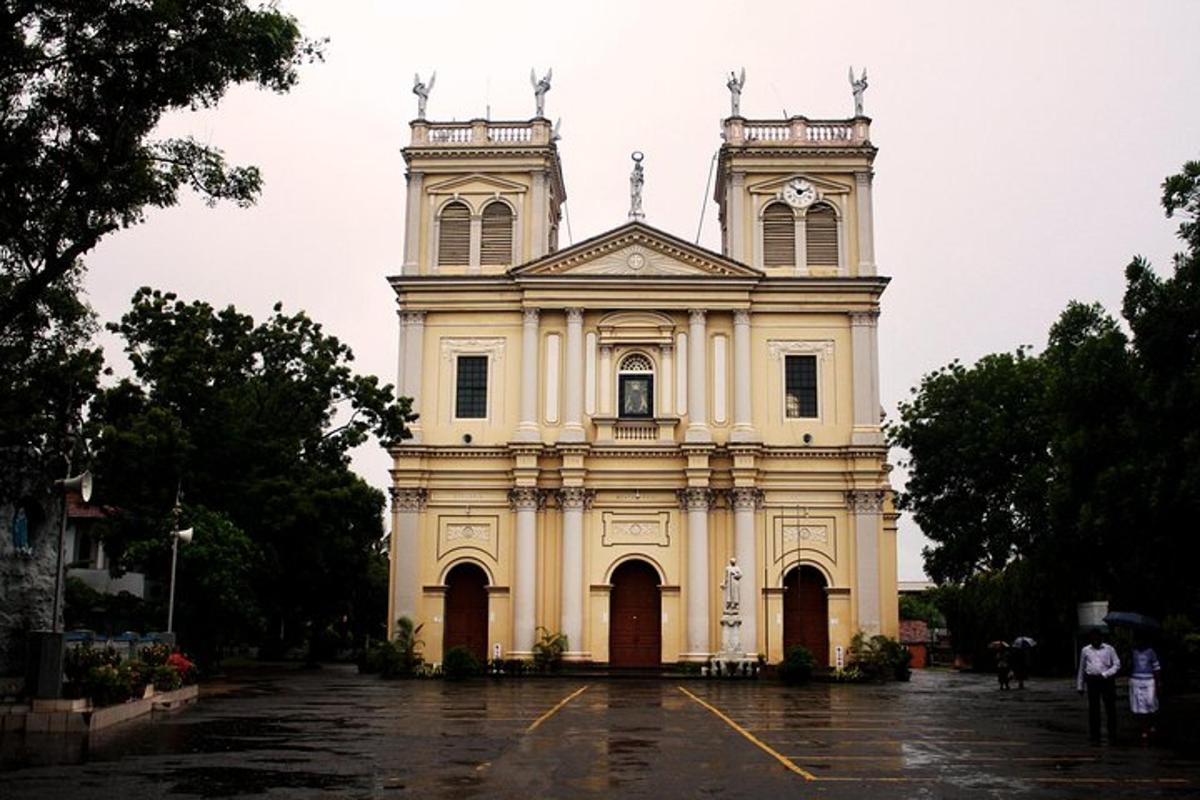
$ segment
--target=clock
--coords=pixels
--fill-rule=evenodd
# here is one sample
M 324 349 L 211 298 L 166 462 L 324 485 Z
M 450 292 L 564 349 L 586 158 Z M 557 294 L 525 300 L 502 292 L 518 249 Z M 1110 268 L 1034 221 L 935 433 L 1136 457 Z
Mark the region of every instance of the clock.
M 792 178 L 782 190 L 782 199 L 791 206 L 795 208 L 806 208 L 812 205 L 817 199 L 816 189 L 808 182 L 800 178 Z

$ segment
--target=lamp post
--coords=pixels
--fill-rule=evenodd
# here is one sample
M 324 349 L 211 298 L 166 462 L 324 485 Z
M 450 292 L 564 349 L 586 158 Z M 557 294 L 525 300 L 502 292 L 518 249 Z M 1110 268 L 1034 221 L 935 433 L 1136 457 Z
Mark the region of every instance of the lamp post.
M 52 628 L 53 632 L 61 632 L 63 626 L 60 615 L 62 606 L 63 578 L 65 555 L 65 531 L 69 514 L 69 504 L 67 498 L 72 491 L 78 491 L 84 503 L 89 501 L 92 493 L 93 482 L 90 470 L 69 478 L 70 469 L 68 465 L 68 477 L 55 481 L 55 486 L 63 492 L 62 511 L 58 539 L 53 607 Z
M 175 584 L 177 565 L 177 559 L 179 542 L 189 543 L 193 539 L 194 529 L 190 528 L 182 530 L 178 529 L 178 522 L 181 511 L 180 507 L 177 503 L 174 509 L 174 518 L 175 522 L 171 533 L 172 541 L 172 556 L 167 633 L 173 635 L 173 625 Z

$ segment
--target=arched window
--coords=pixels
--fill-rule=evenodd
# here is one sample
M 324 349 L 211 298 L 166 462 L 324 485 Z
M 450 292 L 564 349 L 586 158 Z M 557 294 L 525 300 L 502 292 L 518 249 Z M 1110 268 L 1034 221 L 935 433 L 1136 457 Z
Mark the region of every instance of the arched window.
M 819 204 L 811 207 L 806 216 L 806 262 L 808 267 L 837 267 L 839 263 L 837 220 L 834 210 L 826 204 Z
M 439 219 L 438 250 L 437 262 L 439 266 L 461 266 L 470 264 L 470 210 L 463 202 L 453 202 L 443 208 Z
M 641 353 L 633 353 L 623 358 L 618 369 L 619 416 L 623 418 L 648 418 L 654 416 L 654 408 L 653 363 L 648 356 Z
M 763 247 L 763 264 L 767 267 L 785 266 L 792 267 L 796 264 L 795 227 L 793 211 L 783 203 L 776 202 L 769 205 L 764 211 L 762 217 Z
M 512 261 L 513 217 L 511 210 L 505 203 L 495 201 L 485 206 L 482 217 L 481 248 L 481 264 L 490 265 L 510 265 Z

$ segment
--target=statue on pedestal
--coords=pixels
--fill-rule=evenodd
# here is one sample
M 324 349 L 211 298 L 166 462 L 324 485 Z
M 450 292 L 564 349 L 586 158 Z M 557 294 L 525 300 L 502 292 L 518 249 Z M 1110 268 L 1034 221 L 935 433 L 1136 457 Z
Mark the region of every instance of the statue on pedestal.
M 863 101 L 863 95 L 868 87 L 867 74 L 866 68 L 864 68 L 860 78 L 856 80 L 852 65 L 849 70 L 849 80 L 852 87 L 855 109 L 855 117 L 864 116 Z
M 418 99 L 418 108 L 417 119 L 424 120 L 426 116 L 426 106 L 429 95 L 433 88 L 436 78 L 436 69 L 432 74 L 427 85 L 421 81 L 419 73 L 414 75 L 413 93 L 417 95 Z
M 630 155 L 635 164 L 630 176 L 631 207 L 628 216 L 630 220 L 639 221 L 645 218 L 642 206 L 642 189 L 644 185 L 644 171 L 641 163 L 644 157 L 640 151 L 636 151 Z
M 544 117 L 545 95 L 551 88 L 552 68 L 538 81 L 535 69 L 531 68 L 530 81 L 534 89 L 536 108 L 535 117 Z
M 741 91 L 745 83 L 745 70 L 743 66 L 740 72 L 740 76 L 735 75 L 731 70 L 727 86 L 731 94 L 731 117 L 740 117 L 740 97 Z

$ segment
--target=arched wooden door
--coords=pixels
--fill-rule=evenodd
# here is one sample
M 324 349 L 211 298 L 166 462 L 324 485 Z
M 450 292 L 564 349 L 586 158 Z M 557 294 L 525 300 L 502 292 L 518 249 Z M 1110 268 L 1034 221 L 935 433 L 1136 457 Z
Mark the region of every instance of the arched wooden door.
M 828 634 L 828 602 L 825 579 L 820 571 L 810 566 L 801 566 L 788 572 L 784 581 L 784 652 L 797 644 L 811 651 L 817 665 L 823 667 L 828 666 L 829 641 Z
M 625 667 L 655 667 L 661 665 L 661 595 L 658 575 L 654 568 L 644 561 L 632 560 L 618 566 L 611 578 L 609 659 L 612 666 Z
M 488 658 L 488 602 L 486 573 L 478 566 L 467 562 L 453 567 L 446 577 L 445 618 L 443 653 L 456 646 L 465 646 L 481 663 Z

